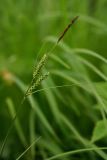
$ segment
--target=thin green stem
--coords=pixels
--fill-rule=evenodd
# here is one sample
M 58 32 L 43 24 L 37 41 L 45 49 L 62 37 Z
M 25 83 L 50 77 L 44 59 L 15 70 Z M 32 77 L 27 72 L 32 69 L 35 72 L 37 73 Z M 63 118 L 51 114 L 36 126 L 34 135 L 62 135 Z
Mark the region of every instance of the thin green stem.
M 9 128 L 8 129 L 7 133 L 5 137 L 1 146 L 0 153 L 0 158 L 2 156 L 4 149 L 5 146 L 10 133 L 13 128 L 14 124 L 15 121 L 20 111 L 25 100 L 27 96 L 26 96 L 28 91 L 32 84 L 32 80 L 27 90 L 24 95 L 19 107 L 17 111 L 15 116 L 12 121 Z
M 107 147 L 97 147 L 95 148 L 89 148 L 83 149 L 79 149 L 71 151 L 70 151 L 56 155 L 52 157 L 45 159 L 47 160 L 51 160 L 56 159 L 67 156 L 77 154 L 83 152 L 93 151 L 98 150 L 107 150 Z
M 17 158 L 15 159 L 18 160 L 21 158 L 22 158 L 22 157 L 34 144 L 39 141 L 41 137 L 39 137 L 34 141 L 33 142 L 21 155 Z

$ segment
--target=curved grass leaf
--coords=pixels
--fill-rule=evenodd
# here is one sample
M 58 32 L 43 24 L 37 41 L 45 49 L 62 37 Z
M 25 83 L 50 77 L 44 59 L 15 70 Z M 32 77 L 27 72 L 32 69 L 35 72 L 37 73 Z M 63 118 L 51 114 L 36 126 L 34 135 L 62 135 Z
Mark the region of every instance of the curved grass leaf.
M 97 122 L 95 128 L 94 128 L 92 137 L 91 141 L 92 143 L 102 139 L 103 138 L 107 136 L 107 128 L 105 127 L 105 123 L 107 126 L 107 119 L 106 121 L 102 120 L 101 120 Z

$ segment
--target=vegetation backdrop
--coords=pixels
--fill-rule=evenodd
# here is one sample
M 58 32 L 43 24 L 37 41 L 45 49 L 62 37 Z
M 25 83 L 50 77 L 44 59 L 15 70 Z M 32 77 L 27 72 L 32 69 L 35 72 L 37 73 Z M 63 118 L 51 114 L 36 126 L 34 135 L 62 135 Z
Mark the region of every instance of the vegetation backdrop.
M 106 121 L 107 113 L 107 39 L 107 0 L 38 0 L 0 0 L 0 148 L 2 149 L 4 140 L 9 128 L 12 123 L 14 124 L 8 136 L 2 153 L 0 153 L 0 159 L 9 160 L 19 159 L 40 160 L 52 159 L 61 160 L 85 160 L 89 159 L 94 160 L 107 160 L 107 119 Z M 43 68 L 42 74 L 49 71 L 48 77 L 42 81 L 40 85 L 36 89 L 37 92 L 27 97 L 21 107 L 20 104 L 27 88 L 32 80 L 33 66 L 37 65 L 44 54 L 48 54 L 49 56 Z M 66 27 L 75 16 L 79 16 L 79 18 L 56 47 L 52 49 L 61 34 Z M 20 109 L 14 122 L 13 119 L 20 106 Z

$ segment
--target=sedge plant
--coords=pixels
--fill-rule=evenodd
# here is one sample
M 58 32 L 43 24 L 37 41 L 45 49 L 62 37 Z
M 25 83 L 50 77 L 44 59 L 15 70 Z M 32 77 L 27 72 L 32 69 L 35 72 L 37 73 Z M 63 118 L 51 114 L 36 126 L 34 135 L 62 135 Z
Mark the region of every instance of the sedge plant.
M 11 131 L 14 125 L 16 119 L 19 113 L 26 98 L 30 95 L 36 92 L 37 90 L 37 88 L 42 82 L 44 80 L 49 76 L 49 72 L 48 72 L 44 74 L 42 73 L 43 69 L 45 66 L 50 54 L 51 54 L 51 53 L 62 39 L 65 35 L 69 29 L 75 22 L 78 18 L 78 16 L 74 17 L 61 34 L 56 43 L 48 53 L 43 55 L 43 56 L 39 62 L 39 63 L 34 66 L 34 69 L 32 79 L 29 86 L 24 95 L 20 104 L 20 108 L 19 106 L 17 113 L 16 111 L 16 115 L 15 115 L 9 128 L 5 137 L 1 146 L 0 153 L 0 157 L 2 157 L 3 152 L 8 138 Z

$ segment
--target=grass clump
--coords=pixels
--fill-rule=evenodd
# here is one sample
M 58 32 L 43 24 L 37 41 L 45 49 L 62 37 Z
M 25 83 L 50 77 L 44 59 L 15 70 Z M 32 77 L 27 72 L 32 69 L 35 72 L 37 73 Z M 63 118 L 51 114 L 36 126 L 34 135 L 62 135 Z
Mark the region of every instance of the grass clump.
M 94 160 L 107 160 L 107 155 L 106 148 L 107 144 L 106 140 L 107 134 L 106 120 L 107 114 L 107 92 L 106 94 L 107 86 L 107 55 L 106 57 L 107 47 L 106 42 L 107 34 L 106 1 L 96 1 L 93 3 L 92 1 L 84 0 L 80 3 L 76 0 L 69 1 L 61 0 L 52 2 L 45 0 L 41 0 L 36 3 L 32 1 L 14 1 L 1 0 L 0 3 L 0 32 L 0 78 L 0 107 L 0 121 L 2 125 L 0 125 L 0 146 L 3 150 L 0 158 L 12 160 L 17 159 L 41 159 L 39 160 L 52 159 L 67 160 L 74 159 L 85 160 L 89 159 Z M 73 26 L 72 30 L 66 37 L 65 35 L 72 23 L 70 19 L 76 15 L 80 16 L 78 25 Z M 34 57 L 40 49 L 42 54 L 36 57 L 41 57 L 34 66 L 33 75 L 31 67 Z M 3 145 L 4 138 L 11 123 L 13 123 L 6 140 Z M 63 32 L 59 37 L 50 35 L 59 35 L 62 29 Z M 24 100 L 22 100 L 22 106 L 19 105 L 24 94 Z M 45 44 L 41 48 L 41 43 Z M 30 86 L 29 84 L 30 78 L 31 80 Z M 41 137 L 39 141 L 37 137 Z M 12 117 L 14 120 L 10 121 Z

